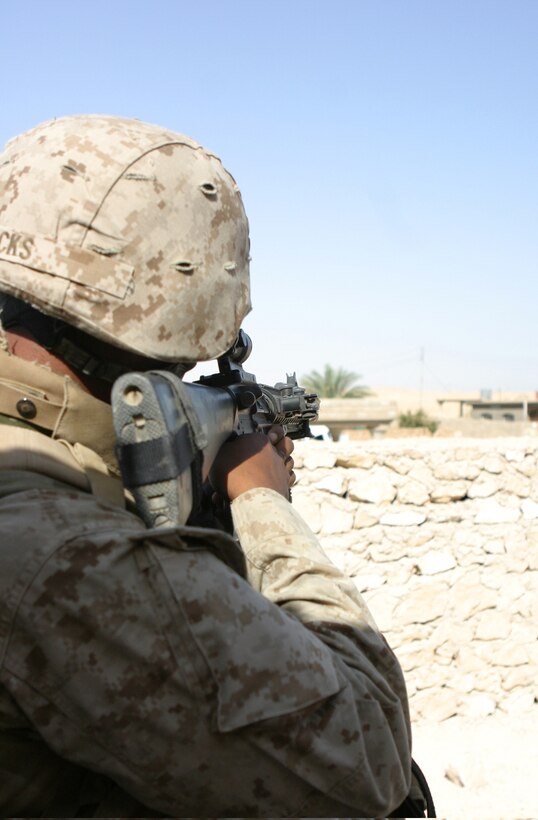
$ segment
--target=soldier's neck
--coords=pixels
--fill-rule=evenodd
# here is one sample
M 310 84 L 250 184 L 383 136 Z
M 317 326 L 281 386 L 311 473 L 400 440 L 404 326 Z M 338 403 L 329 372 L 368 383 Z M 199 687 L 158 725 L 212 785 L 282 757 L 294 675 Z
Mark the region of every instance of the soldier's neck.
M 77 372 L 52 352 L 41 346 L 34 340 L 29 332 L 21 328 L 17 330 L 3 331 L 8 344 L 8 351 L 13 355 L 24 360 L 46 366 L 59 375 L 67 376 L 81 388 L 100 400 L 110 403 L 110 397 L 111 385 L 101 380 Z

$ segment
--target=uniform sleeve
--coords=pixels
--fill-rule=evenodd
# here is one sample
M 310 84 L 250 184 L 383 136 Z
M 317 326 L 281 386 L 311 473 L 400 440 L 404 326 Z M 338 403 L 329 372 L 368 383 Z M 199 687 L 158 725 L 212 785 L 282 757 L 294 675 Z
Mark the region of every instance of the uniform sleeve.
M 246 492 L 233 501 L 232 510 L 235 527 L 246 557 L 249 582 L 265 597 L 299 620 L 331 650 L 331 660 L 343 685 L 341 692 L 333 699 L 333 709 L 344 717 L 344 724 L 354 716 L 355 730 L 361 738 L 361 756 L 369 759 L 371 778 L 368 788 L 387 794 L 392 793 L 396 782 L 407 793 L 411 760 L 411 734 L 406 689 L 401 667 L 379 631 L 367 606 L 354 584 L 331 563 L 313 533 L 287 500 L 274 491 L 262 488 Z M 377 712 L 377 732 L 370 732 L 369 713 Z M 353 704 L 344 704 L 349 696 Z M 342 728 L 342 739 L 347 731 Z
M 322 549 L 316 537 L 290 503 L 279 494 L 269 489 L 261 488 L 245 492 L 232 503 L 234 525 L 247 561 L 249 583 L 268 599 L 280 605 L 304 622 L 329 621 L 366 626 L 378 631 L 373 618 L 353 583 L 334 566 Z

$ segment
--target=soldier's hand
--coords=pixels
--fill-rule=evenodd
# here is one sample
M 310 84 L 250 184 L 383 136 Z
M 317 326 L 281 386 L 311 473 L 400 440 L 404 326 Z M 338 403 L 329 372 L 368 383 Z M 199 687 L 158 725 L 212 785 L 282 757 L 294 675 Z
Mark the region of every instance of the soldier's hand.
M 295 481 L 292 456 L 293 442 L 285 436 L 282 427 L 274 426 L 268 434 L 256 433 L 240 436 L 222 446 L 213 465 L 210 475 L 210 481 L 216 491 L 232 501 L 246 490 L 263 487 L 271 489 L 288 498 L 289 488 Z
M 269 430 L 268 437 L 279 454 L 283 458 L 288 474 L 288 489 L 295 485 L 296 477 L 293 469 L 294 465 L 294 461 L 291 455 L 294 449 L 294 441 L 284 434 L 284 429 L 279 425 L 275 425 Z

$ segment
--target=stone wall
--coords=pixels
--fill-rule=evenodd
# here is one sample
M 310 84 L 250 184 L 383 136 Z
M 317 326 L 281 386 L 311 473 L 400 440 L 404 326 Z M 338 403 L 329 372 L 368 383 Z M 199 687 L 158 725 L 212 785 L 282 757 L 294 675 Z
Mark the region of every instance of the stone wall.
M 314 441 L 297 442 L 295 454 L 298 483 L 293 492 L 294 505 L 316 533 L 330 558 L 354 580 L 405 670 L 414 720 L 441 720 L 457 715 L 480 717 L 500 710 L 510 713 L 529 713 L 538 695 L 538 445 L 536 438 L 441 440 L 428 438 L 339 444 Z

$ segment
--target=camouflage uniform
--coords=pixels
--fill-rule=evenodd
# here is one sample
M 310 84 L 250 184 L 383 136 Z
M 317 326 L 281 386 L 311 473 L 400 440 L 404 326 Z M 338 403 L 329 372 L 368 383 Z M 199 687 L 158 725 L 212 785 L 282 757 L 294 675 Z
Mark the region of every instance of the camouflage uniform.
M 188 528 L 162 534 L 145 530 L 139 518 L 119 506 L 116 483 L 98 456 L 87 456 L 108 437 L 103 423 L 76 449 L 35 431 L 0 426 L 1 625 L 0 756 L 0 806 L 3 815 L 56 814 L 68 803 L 73 816 L 83 803 L 103 814 L 144 814 L 137 801 L 163 814 L 204 816 L 381 815 L 400 803 L 409 787 L 410 735 L 402 673 L 354 586 L 327 559 L 311 532 L 284 498 L 265 488 L 246 492 L 232 503 L 234 521 L 246 560 L 246 579 L 237 572 L 237 549 L 232 539 L 218 532 Z M 22 362 L 26 379 L 33 370 L 32 387 L 54 397 L 65 380 L 38 366 Z M 97 417 L 102 403 L 70 385 L 74 411 Z M 11 380 L 2 379 L 3 414 L 19 396 Z M 1 372 L 17 361 L 3 353 Z M 70 424 L 70 403 L 63 410 L 64 425 Z M 86 770 L 107 777 L 87 780 Z
M 0 356 L 0 806 L 2 815 L 83 816 L 270 816 L 385 815 L 403 801 L 410 783 L 410 729 L 402 671 L 353 585 L 328 561 L 312 533 L 284 498 L 268 489 L 249 490 L 233 501 L 232 513 L 242 552 L 231 537 L 210 529 L 148 530 L 124 502 L 113 452 L 114 439 L 109 406 L 75 386 L 73 380 L 3 352 Z M 248 308 L 248 228 L 237 186 L 215 157 L 187 138 L 141 123 L 111 118 L 77 117 L 46 124 L 12 142 L 0 163 L 0 291 L 27 302 L 99 340 L 165 362 L 192 362 L 217 356 L 229 347 Z M 109 377 L 107 365 L 82 352 L 69 341 L 58 353 L 74 367 Z

